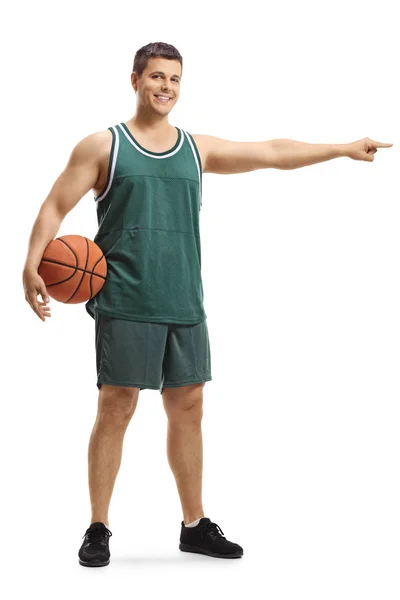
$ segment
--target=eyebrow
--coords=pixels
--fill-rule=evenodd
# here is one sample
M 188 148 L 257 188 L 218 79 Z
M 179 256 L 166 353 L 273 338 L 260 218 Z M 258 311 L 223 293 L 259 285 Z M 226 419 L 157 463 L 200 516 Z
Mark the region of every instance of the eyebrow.
M 165 73 L 160 71 L 154 71 L 156 72 L 152 72 L 150 75 L 156 74 L 160 74 L 165 75 Z M 180 76 L 175 74 L 175 75 L 172 76 L 175 77 L 179 77 L 177 78 L 181 79 Z

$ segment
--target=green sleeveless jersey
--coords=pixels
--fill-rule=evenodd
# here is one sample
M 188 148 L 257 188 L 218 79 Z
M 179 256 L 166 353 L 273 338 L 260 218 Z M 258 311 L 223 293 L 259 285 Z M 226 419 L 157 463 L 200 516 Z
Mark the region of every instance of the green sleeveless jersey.
M 94 318 L 97 311 L 116 318 L 136 321 L 160 323 L 195 324 L 204 321 L 207 317 L 203 305 L 203 289 L 201 275 L 201 257 L 199 219 L 202 201 L 202 169 L 199 151 L 191 134 L 177 127 L 178 139 L 174 147 L 165 152 L 157 153 L 147 150 L 138 143 L 123 122 L 108 128 L 112 133 L 112 140 L 107 181 L 103 190 L 95 199 L 97 211 L 98 230 L 93 241 L 103 250 L 107 263 L 107 277 L 102 289 L 85 304 L 87 312 Z

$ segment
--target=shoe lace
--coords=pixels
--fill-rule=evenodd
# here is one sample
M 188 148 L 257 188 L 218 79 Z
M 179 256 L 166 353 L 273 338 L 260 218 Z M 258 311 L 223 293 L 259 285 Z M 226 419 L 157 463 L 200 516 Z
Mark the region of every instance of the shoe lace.
M 205 527 L 204 531 L 201 532 L 201 539 L 203 536 L 203 532 L 206 536 L 208 534 L 213 539 L 227 539 L 224 536 L 222 529 L 215 523 L 211 522 L 209 522 Z
M 103 536 L 108 536 L 108 537 L 112 536 L 112 532 L 107 528 L 95 528 L 91 530 L 89 528 L 82 537 L 84 538 L 87 534 L 89 539 L 92 542 L 99 542 L 105 537 Z

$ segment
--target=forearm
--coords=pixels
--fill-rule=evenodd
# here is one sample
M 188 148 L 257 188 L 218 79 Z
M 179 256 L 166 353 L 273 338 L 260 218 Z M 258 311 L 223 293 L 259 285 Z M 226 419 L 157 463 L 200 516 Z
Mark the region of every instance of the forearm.
M 274 142 L 274 147 L 277 154 L 277 164 L 279 169 L 294 169 L 322 162 L 343 156 L 347 156 L 346 148 L 347 144 L 316 144 L 301 142 L 289 139 L 276 139 Z
M 29 245 L 24 270 L 32 269 L 37 270 L 41 261 L 44 251 L 49 243 L 55 238 L 59 229 L 63 219 L 57 211 L 51 208 L 42 207 L 33 226 L 29 241 Z

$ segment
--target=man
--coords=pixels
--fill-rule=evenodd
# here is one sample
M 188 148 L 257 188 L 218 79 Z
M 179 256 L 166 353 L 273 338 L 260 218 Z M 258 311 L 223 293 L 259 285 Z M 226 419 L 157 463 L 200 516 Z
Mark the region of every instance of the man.
M 167 455 L 175 478 L 183 512 L 179 548 L 183 551 L 207 554 L 214 557 L 234 558 L 243 556 L 243 547 L 226 539 L 220 527 L 204 514 L 202 503 L 202 440 L 201 423 L 204 384 L 212 379 L 209 340 L 203 300 L 199 219 L 203 173 L 241 173 L 264 168 L 293 169 L 343 156 L 372 162 L 378 147 L 392 147 L 366 138 L 349 144 L 308 144 L 291 140 L 273 140 L 262 142 L 233 142 L 206 135 L 193 135 L 169 124 L 168 115 L 179 98 L 182 73 L 182 57 L 173 46 L 156 42 L 140 48 L 135 55 L 131 82 L 136 94 L 136 113 L 130 120 L 84 138 L 74 148 L 66 167 L 54 184 L 40 211 L 32 231 L 23 277 L 26 301 L 43 321 L 51 316 L 45 284 L 37 271 L 46 246 L 55 238 L 64 217 L 89 190 L 94 191 L 99 228 L 94 241 L 103 249 L 108 265 L 107 280 L 99 293 L 85 304 L 87 311 L 95 320 L 98 399 L 98 413 L 89 444 L 89 482 L 92 517 L 79 552 L 79 563 L 85 566 L 104 566 L 110 563 L 108 509 L 121 460 L 124 435 L 136 407 L 141 389 L 160 389 L 168 420 Z

